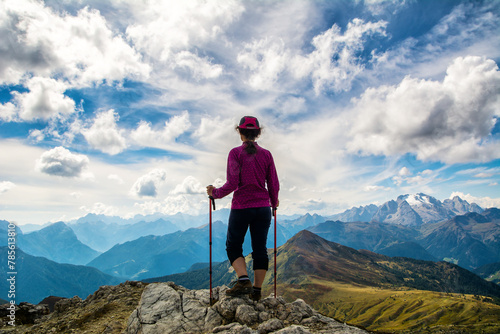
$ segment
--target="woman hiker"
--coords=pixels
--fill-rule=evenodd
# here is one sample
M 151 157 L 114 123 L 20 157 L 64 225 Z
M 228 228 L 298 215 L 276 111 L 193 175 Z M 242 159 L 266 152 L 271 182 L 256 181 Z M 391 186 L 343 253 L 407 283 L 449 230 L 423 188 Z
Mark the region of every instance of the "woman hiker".
M 234 148 L 229 152 L 227 167 L 227 179 L 225 184 L 219 188 L 207 186 L 207 194 L 215 199 L 222 198 L 228 195 L 234 191 L 228 225 L 226 248 L 228 258 L 238 277 L 236 284 L 225 292 L 228 296 L 235 296 L 249 294 L 253 300 L 261 300 L 261 289 L 268 267 L 269 262 L 266 245 L 268 232 L 271 222 L 271 208 L 277 208 L 279 204 L 278 196 L 279 190 L 279 182 L 273 158 L 271 153 L 257 144 L 256 140 L 262 132 L 257 118 L 250 116 L 244 116 L 236 128 L 241 136 L 242 145 Z M 243 255 L 243 242 L 248 228 L 250 228 L 254 276 L 253 286 L 248 276 L 245 259 Z

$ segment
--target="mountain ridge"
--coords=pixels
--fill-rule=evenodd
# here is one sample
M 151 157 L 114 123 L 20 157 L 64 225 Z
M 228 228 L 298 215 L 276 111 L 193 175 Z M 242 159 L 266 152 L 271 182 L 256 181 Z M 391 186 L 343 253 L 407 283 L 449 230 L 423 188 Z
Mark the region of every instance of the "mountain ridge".
M 94 268 L 88 267 L 82 265 L 62 264 L 49 260 L 43 257 L 32 256 L 24 252 L 20 249 L 16 249 L 16 269 L 19 274 L 16 277 L 16 302 L 24 302 L 37 303 L 50 295 L 69 298 L 77 295 L 81 297 L 85 297 L 103 285 L 118 284 L 123 280 L 106 274 Z M 5 280 L 0 280 L 1 298 L 8 299 L 7 293 L 9 292 L 8 282 Z M 7 259 L 8 247 L 0 247 L 0 256 Z M 1 261 L 0 267 L 4 273 L 9 272 L 6 261 Z
M 87 263 L 99 255 L 100 253 L 80 241 L 72 229 L 63 222 L 58 222 L 42 228 L 43 229 L 26 234 L 20 233 L 17 236 L 17 246 L 27 253 L 34 256 L 41 256 L 53 261 L 60 263 L 65 263 L 82 265 Z

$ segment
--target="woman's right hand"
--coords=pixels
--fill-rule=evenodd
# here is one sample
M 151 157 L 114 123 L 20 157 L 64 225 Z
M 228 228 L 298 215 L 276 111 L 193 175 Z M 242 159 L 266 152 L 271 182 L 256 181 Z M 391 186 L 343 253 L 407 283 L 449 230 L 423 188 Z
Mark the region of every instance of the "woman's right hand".
M 213 191 L 215 188 L 214 186 L 210 185 L 206 187 L 208 196 L 213 196 Z

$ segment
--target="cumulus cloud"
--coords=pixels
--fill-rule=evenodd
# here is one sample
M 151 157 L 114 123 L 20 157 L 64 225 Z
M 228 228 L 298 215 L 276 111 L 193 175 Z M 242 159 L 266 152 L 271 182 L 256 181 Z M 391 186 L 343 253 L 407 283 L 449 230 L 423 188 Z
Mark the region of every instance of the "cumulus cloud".
M 347 148 L 352 152 L 381 155 L 400 155 L 409 152 L 415 154 L 420 160 L 435 160 L 451 163 L 488 161 L 500 158 L 500 143 L 489 137 L 497 118 L 500 114 L 500 73 L 494 61 L 478 57 L 457 58 L 449 67 L 443 82 L 415 79 L 407 76 L 398 86 L 385 86 L 369 89 L 358 99 L 354 101 L 357 116 L 352 126 L 352 138 Z
M 166 144 L 170 143 L 190 128 L 191 124 L 189 120 L 189 114 L 187 111 L 183 111 L 180 115 L 173 116 L 169 121 L 166 121 L 162 131 L 157 131 L 153 130 L 150 123 L 143 121 L 141 121 L 136 129 L 131 134 L 131 138 L 138 144 L 145 147 L 161 147 Z
M 363 49 L 363 44 L 369 36 L 377 34 L 385 35 L 385 28 L 388 22 L 382 21 L 365 23 L 362 19 L 355 19 L 348 24 L 346 32 L 342 35 L 339 27 L 335 25 L 324 33 L 315 37 L 312 42 L 316 50 L 314 51 L 304 59 L 298 59 L 294 62 L 299 74 L 304 71 L 310 72 L 316 94 L 318 94 L 325 89 L 331 89 L 337 92 L 350 89 L 352 81 L 362 70 L 363 66 L 355 54 Z
M 148 201 L 141 203 L 135 203 L 134 206 L 140 213 L 145 215 L 159 212 L 168 215 L 173 215 L 179 213 L 179 212 L 194 215 L 200 214 L 202 212 L 206 212 L 206 203 L 207 203 L 205 199 L 201 201 L 192 197 L 194 196 L 188 196 L 181 194 L 179 195 L 169 196 L 163 201 Z M 219 204 L 219 208 L 221 208 Z
M 13 182 L 7 181 L 1 181 L 0 184 L 0 194 L 2 194 L 8 191 L 16 186 Z
M 303 55 L 300 50 L 289 49 L 281 39 L 271 38 L 266 38 L 245 44 L 243 49 L 236 60 L 251 72 L 248 82 L 253 89 L 266 90 L 272 88 L 280 78 L 294 78 L 299 82 L 307 78 L 311 80 L 316 96 L 325 91 L 332 91 L 337 92 L 350 90 L 353 79 L 360 74 L 364 67 L 359 58 L 359 52 L 363 50 L 364 43 L 368 37 L 379 34 L 385 37 L 385 28 L 388 22 L 382 21 L 365 23 L 362 19 L 354 19 L 347 26 L 346 32 L 342 33 L 340 27 L 335 24 L 328 30 L 314 37 L 311 42 L 315 50 L 308 54 Z
M 191 73 L 194 78 L 198 80 L 203 79 L 211 79 L 219 77 L 223 72 L 223 66 L 219 64 L 212 64 L 212 61 L 206 57 L 202 58 L 188 51 L 181 51 L 174 56 L 174 60 L 170 67 L 174 68 L 188 69 Z
M 118 114 L 116 114 L 113 109 L 97 114 L 91 127 L 81 131 L 88 143 L 93 147 L 105 153 L 112 155 L 120 153 L 127 147 L 125 138 L 122 135 L 122 131 L 118 129 L 116 122 L 119 118 Z
M 27 71 L 38 76 L 62 75 L 74 86 L 87 86 L 92 83 L 98 82 L 120 80 L 126 77 L 138 77 L 143 78 L 148 76 L 150 69 L 148 65 L 142 63 L 140 55 L 125 41 L 123 37 L 110 30 L 106 21 L 100 13 L 87 7 L 82 9 L 74 16 L 66 12 L 56 13 L 50 8 L 45 6 L 43 2 L 22 0 L 0 2 L 0 44 L 10 46 L 2 54 L 2 61 L 0 61 L 0 79 L 2 83 L 18 83 Z
M 130 190 L 130 194 L 140 197 L 156 197 L 158 194 L 158 189 L 161 184 L 166 180 L 167 174 L 166 170 L 160 169 L 155 169 L 146 174 L 140 177 L 134 184 Z
M 8 103 L 2 104 L 0 102 L 0 120 L 7 122 L 10 122 L 16 119 L 16 108 L 14 104 L 10 102 L 6 102 Z
M 237 61 L 251 72 L 248 83 L 253 89 L 260 90 L 268 90 L 272 88 L 278 80 L 279 76 L 287 69 L 289 63 L 292 58 L 291 50 L 287 49 L 283 40 L 270 38 L 266 38 L 249 43 L 245 43 L 244 48 L 238 55 Z
M 216 117 L 202 117 L 200 124 L 192 136 L 199 141 L 197 142 L 204 147 L 210 147 L 215 150 L 220 151 L 227 151 L 228 147 L 232 145 L 232 141 L 227 139 L 232 137 L 236 138 L 238 136 L 235 130 L 236 120 L 228 118 L 222 118 L 218 116 Z
M 48 119 L 56 117 L 60 117 L 64 119 L 75 111 L 75 102 L 70 98 L 64 95 L 67 88 L 66 84 L 50 78 L 34 77 L 27 81 L 26 86 L 30 91 L 26 93 L 14 93 L 15 101 L 19 110 L 19 119 L 29 121 L 37 119 Z
M 40 158 L 36 162 L 36 170 L 46 174 L 65 177 L 78 177 L 83 176 L 89 165 L 89 160 L 87 156 L 70 152 L 69 150 L 63 147 L 57 147 L 43 153 Z
M 210 40 L 217 38 L 222 29 L 232 23 L 245 10 L 239 1 L 226 1 L 222 3 L 215 3 L 198 0 L 193 0 L 178 2 L 167 2 L 159 0 L 152 0 L 148 8 L 134 1 L 128 1 L 131 14 L 135 16 L 135 24 L 127 28 L 127 34 L 138 47 L 159 58 L 166 58 L 172 51 L 186 49 L 193 45 L 202 44 Z
M 135 23 L 127 27 L 126 34 L 137 48 L 159 62 L 167 64 L 171 69 L 187 69 L 195 79 L 216 78 L 222 73 L 222 65 L 213 63 L 209 58 L 197 55 L 194 51 L 210 42 L 217 41 L 224 29 L 237 19 L 244 10 L 243 6 L 239 1 L 210 2 L 195 0 L 176 2 L 169 2 L 153 0 L 148 7 L 133 1 L 128 1 L 131 16 L 135 16 Z
M 177 185 L 170 193 L 171 195 L 188 194 L 201 194 L 205 193 L 206 189 L 207 188 L 203 186 L 199 180 L 192 176 L 189 176 L 184 179 L 182 183 Z
M 404 184 L 409 185 L 413 185 L 422 186 L 431 182 L 435 173 L 431 170 L 427 169 L 418 173 L 414 176 L 407 167 L 402 167 L 396 176 L 392 176 L 392 180 L 397 186 L 401 186 Z

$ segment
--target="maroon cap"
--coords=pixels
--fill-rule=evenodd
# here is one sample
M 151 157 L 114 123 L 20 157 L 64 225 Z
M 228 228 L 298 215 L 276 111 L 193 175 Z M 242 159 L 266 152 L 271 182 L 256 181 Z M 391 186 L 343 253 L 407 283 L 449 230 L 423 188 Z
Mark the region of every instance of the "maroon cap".
M 260 129 L 259 122 L 256 117 L 250 116 L 245 116 L 241 118 L 241 119 L 238 127 L 242 129 Z

